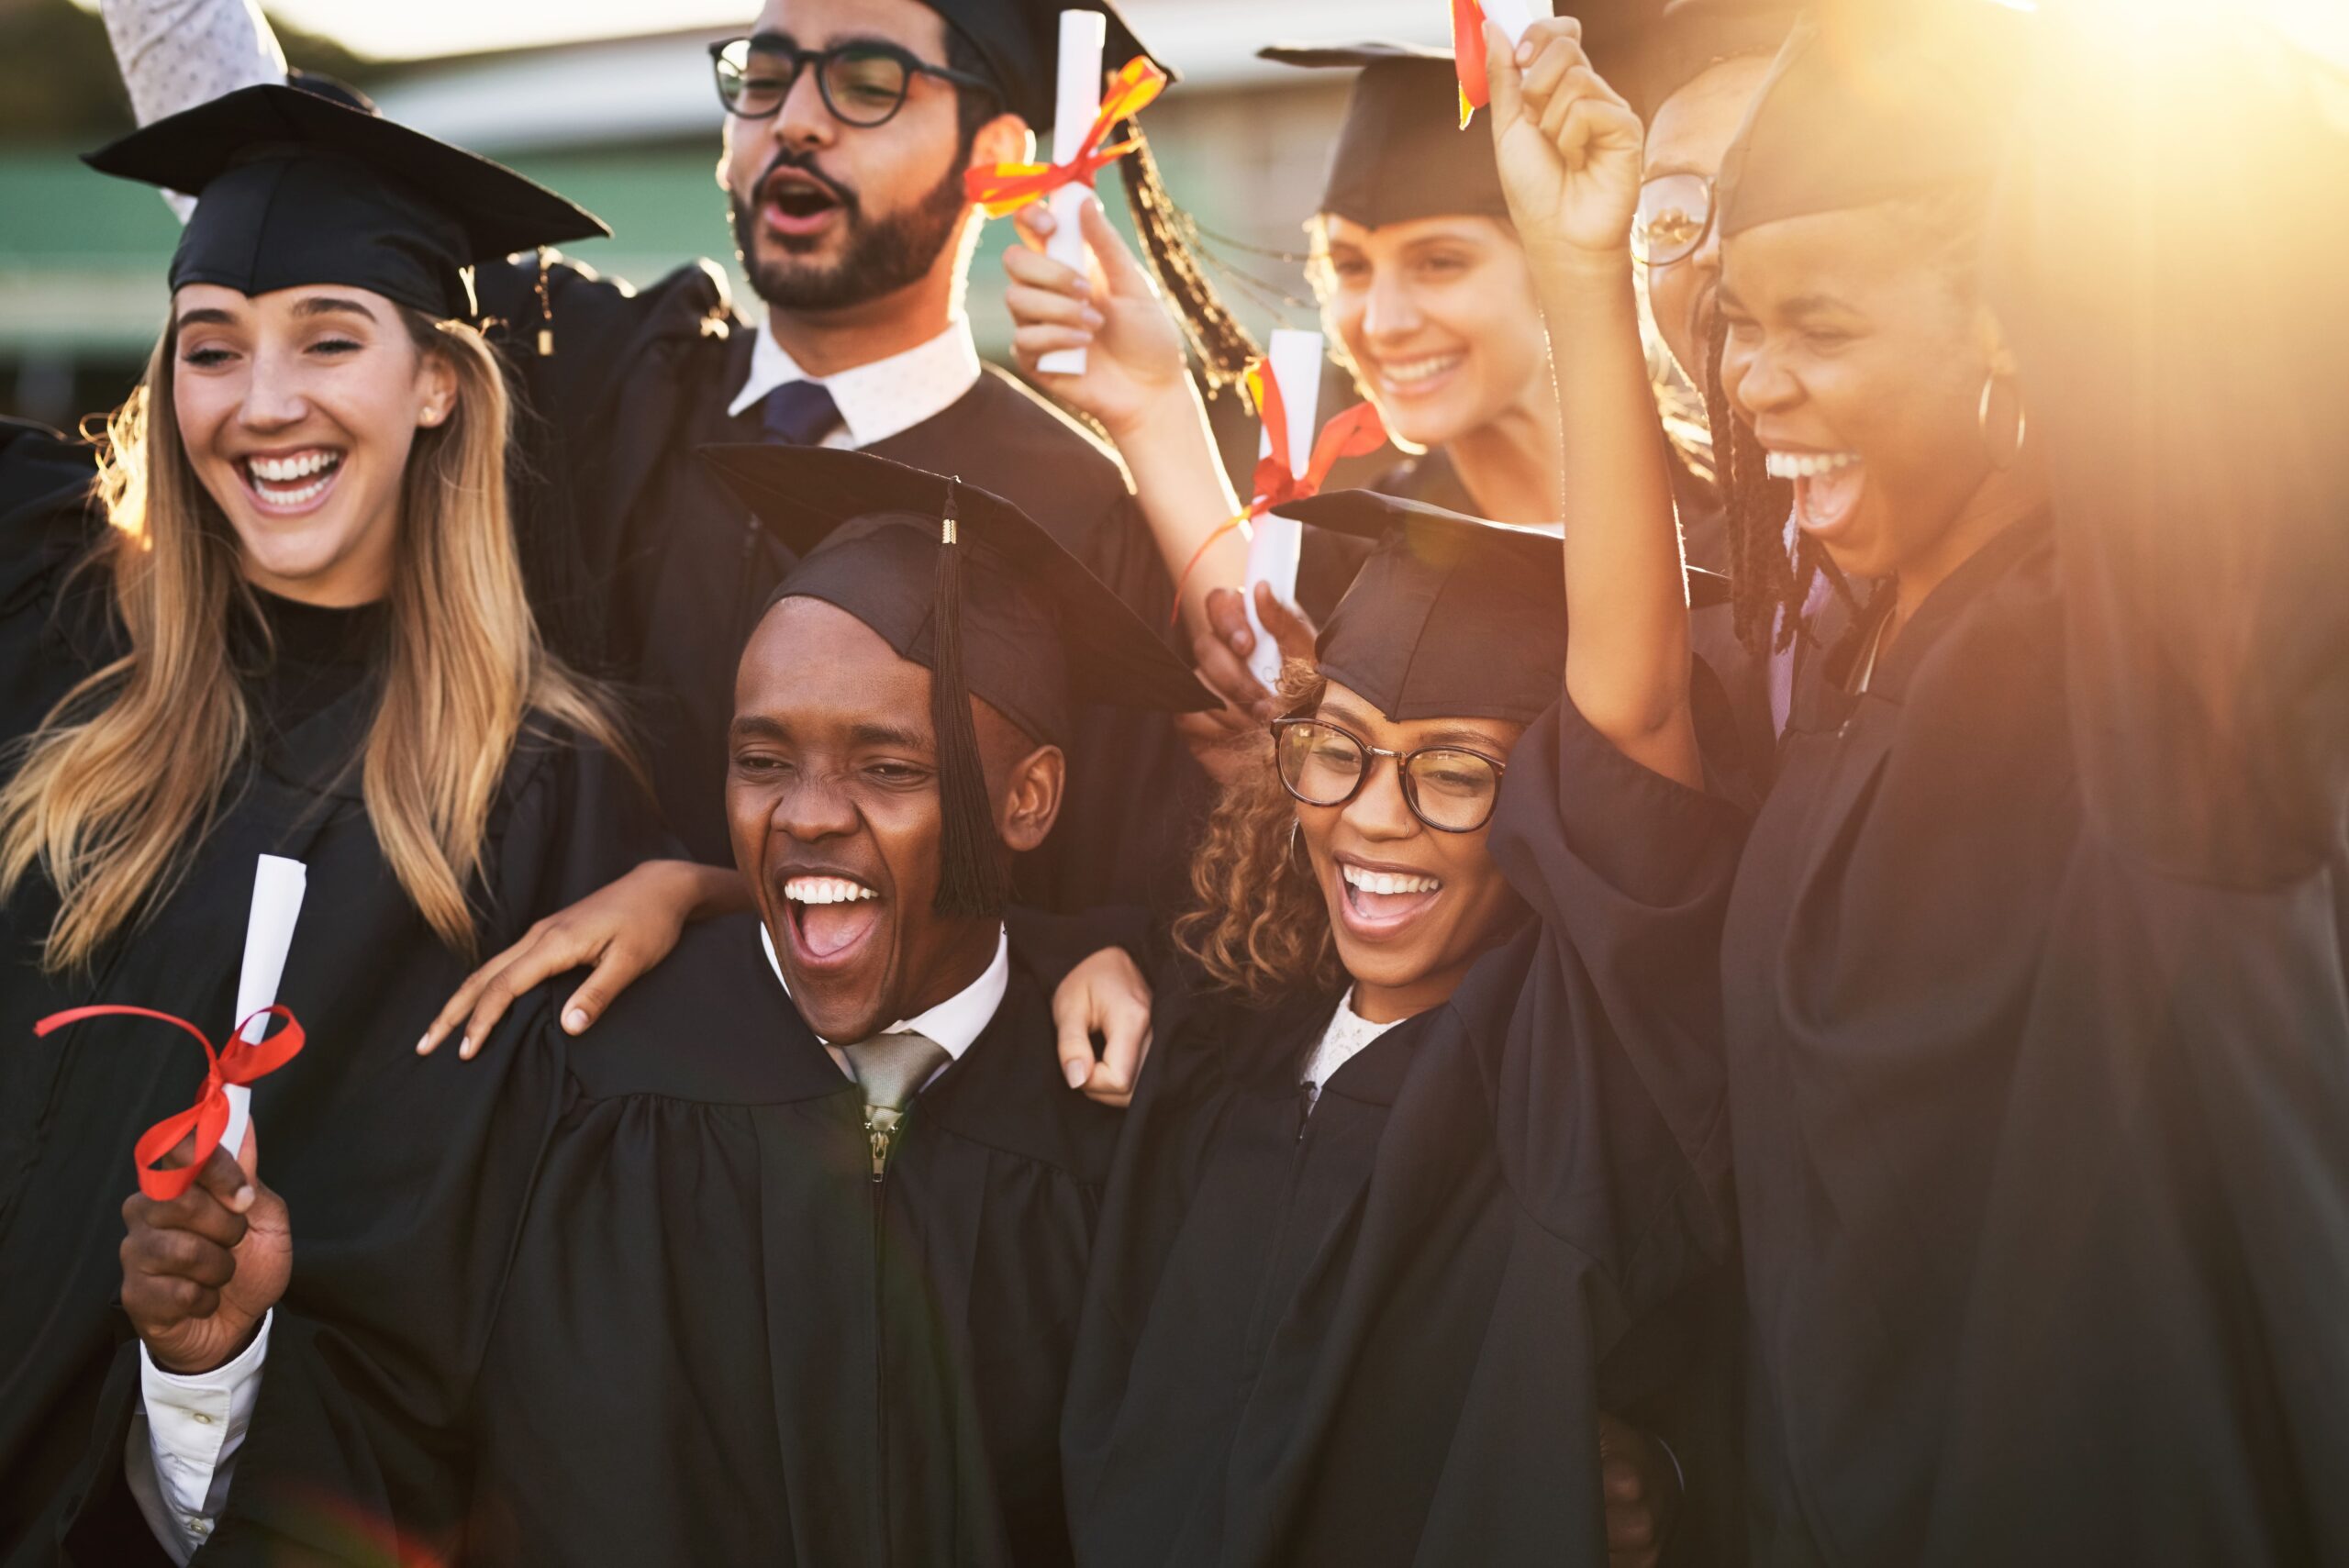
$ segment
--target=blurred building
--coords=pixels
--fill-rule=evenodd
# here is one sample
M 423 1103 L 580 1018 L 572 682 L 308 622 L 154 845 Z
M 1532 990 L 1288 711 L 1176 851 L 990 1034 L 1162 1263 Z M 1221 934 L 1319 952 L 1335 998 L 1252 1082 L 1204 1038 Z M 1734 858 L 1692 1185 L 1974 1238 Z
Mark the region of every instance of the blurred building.
M 706 48 L 731 29 L 700 29 L 388 65 L 364 81 L 388 115 L 507 161 L 604 216 L 617 237 L 571 250 L 609 275 L 647 281 L 697 255 L 731 258 L 725 199 L 715 179 L 720 118 Z M 1344 78 L 1264 65 L 1252 56 L 1261 42 L 1384 38 L 1443 42 L 1449 14 L 1433 0 L 1127 0 L 1136 28 L 1183 72 L 1183 83 L 1146 117 L 1168 186 L 1208 234 L 1213 250 L 1252 280 L 1228 292 L 1252 328 L 1312 323 L 1297 253 L 1346 89 Z M 152 193 L 89 173 L 73 160 L 79 146 L 20 141 L 0 145 L 0 409 L 62 424 L 115 402 L 136 376 L 163 322 L 165 266 L 177 231 L 169 212 Z M 970 308 L 985 351 L 998 353 L 1008 330 L 999 302 L 1008 222 L 990 225 L 974 272 Z M 1113 212 L 1115 175 L 1102 183 Z

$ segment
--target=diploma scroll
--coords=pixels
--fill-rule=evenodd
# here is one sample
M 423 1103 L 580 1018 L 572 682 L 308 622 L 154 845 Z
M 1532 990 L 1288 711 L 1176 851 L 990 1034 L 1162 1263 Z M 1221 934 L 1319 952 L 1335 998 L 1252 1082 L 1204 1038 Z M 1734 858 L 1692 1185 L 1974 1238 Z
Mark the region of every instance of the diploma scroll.
M 258 858 L 237 997 L 235 1019 L 249 1019 L 239 1038 L 256 1045 L 265 1036 L 272 1021 L 265 1010 L 273 1006 L 306 891 L 306 873 L 303 862 L 265 853 Z M 230 1117 L 221 1142 L 234 1155 L 242 1152 L 250 1125 L 250 1087 L 231 1084 L 225 1088 Z
M 1512 46 L 1520 42 L 1534 18 L 1525 0 L 1481 0 L 1481 6 L 1486 19 L 1499 27 Z
M 1243 587 L 1247 617 L 1258 641 L 1250 662 L 1251 672 L 1268 691 L 1275 687 L 1282 666 L 1282 651 L 1258 617 L 1255 587 L 1264 583 L 1284 604 L 1295 603 L 1301 550 L 1301 524 L 1266 512 L 1252 520 Z M 1325 340 L 1319 332 L 1275 328 L 1267 350 L 1265 373 L 1276 383 L 1286 427 L 1286 444 L 1293 477 L 1303 479 L 1313 454 Z M 1260 442 L 1260 461 L 1273 453 L 1272 438 L 1268 430 Z
M 1107 16 L 1098 10 L 1070 10 L 1060 12 L 1056 108 L 1052 158 L 1063 162 L 1083 144 L 1100 111 Z M 1082 274 L 1088 271 L 1089 255 L 1081 228 L 1082 206 L 1091 192 L 1090 182 L 1072 183 L 1052 190 L 1046 200 L 1056 227 L 1046 243 L 1046 255 Z M 1056 350 L 1039 357 L 1038 371 L 1049 374 L 1083 374 L 1087 365 L 1086 350 L 1079 348 Z

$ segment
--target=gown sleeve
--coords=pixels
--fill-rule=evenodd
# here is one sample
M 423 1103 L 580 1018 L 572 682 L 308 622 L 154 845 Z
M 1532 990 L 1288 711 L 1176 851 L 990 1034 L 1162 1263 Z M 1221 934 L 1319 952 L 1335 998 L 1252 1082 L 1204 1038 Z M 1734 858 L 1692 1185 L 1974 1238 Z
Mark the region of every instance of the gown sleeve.
M 525 737 L 523 776 L 503 823 L 493 823 L 498 844 L 490 906 L 482 945 L 484 956 L 517 941 L 533 922 L 586 897 L 650 858 L 686 858 L 629 763 L 603 746 L 561 728 Z
M 2121 70 L 2080 6 L 2043 7 L 2054 41 L 2043 90 L 1994 212 L 1990 293 L 2017 350 L 2028 437 L 2049 470 L 2066 615 L 2069 702 L 2086 804 L 2106 836 L 2167 875 L 2233 887 L 2267 887 L 2305 875 L 2332 853 L 2349 791 L 2349 465 L 2340 434 L 2349 418 L 2349 295 L 2338 286 L 2338 258 L 2349 236 L 2349 123 L 2321 97 L 2321 64 L 2248 27 L 2198 39 L 2191 60 L 2166 61 L 2153 48 Z M 1985 439 L 2006 440 L 2005 407 L 1994 398 Z

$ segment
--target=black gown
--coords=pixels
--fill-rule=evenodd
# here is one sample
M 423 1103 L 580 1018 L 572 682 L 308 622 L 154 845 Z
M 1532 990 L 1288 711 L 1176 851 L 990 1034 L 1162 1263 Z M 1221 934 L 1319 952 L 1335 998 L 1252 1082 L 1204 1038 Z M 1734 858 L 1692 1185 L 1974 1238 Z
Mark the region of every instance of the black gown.
M 1709 966 L 1742 827 L 1735 812 L 1699 793 L 1660 787 L 1566 709 L 1536 723 L 1513 752 L 1491 848 L 1536 917 L 1477 964 L 1449 1004 L 1391 1029 L 1331 1075 L 1308 1118 L 1297 1080 L 1337 997 L 1302 996 L 1262 1013 L 1163 985 L 1156 1035 L 1107 1199 L 1062 1438 L 1080 1561 L 1108 1565 L 1604 1562 L 1596 1418 L 1603 1408 L 1667 1439 L 1685 1463 L 1691 1490 L 1672 1560 L 1719 1562 L 1735 1525 L 1733 1263 L 1729 1260 L 1725 1138 L 1711 988 L 1684 984 L 1687 969 Z M 1562 802 L 1581 802 L 1591 841 L 1562 821 Z M 1625 820 L 1651 824 L 1658 849 L 1622 830 Z M 1677 1014 L 1646 1004 L 1656 993 L 1687 1000 Z
M 423 1240 L 416 1219 L 436 1195 L 471 1182 L 495 1079 L 413 1053 L 426 1022 L 470 967 L 425 925 L 383 859 L 349 766 L 364 736 L 384 626 L 380 608 L 332 612 L 265 599 L 281 657 L 262 669 L 256 637 L 236 636 L 264 725 L 256 764 L 213 826 L 184 882 L 139 928 L 113 943 L 90 974 L 44 974 L 36 962 L 55 895 L 36 876 L 0 912 L 8 962 L 0 971 L 0 1550 L 43 1560 L 64 1479 L 81 1456 L 100 1386 L 128 1334 L 118 1307 L 120 1204 L 136 1188 L 130 1149 L 146 1126 L 191 1104 L 204 1070 L 194 1043 L 158 1025 L 103 1018 L 35 1040 L 30 1025 L 45 1014 L 90 1002 L 128 1003 L 180 1015 L 222 1040 L 229 1028 L 256 854 L 277 852 L 306 862 L 308 889 L 279 995 L 309 1032 L 305 1052 L 253 1088 L 263 1176 L 286 1198 L 302 1232 L 289 1302 L 332 1316 L 392 1356 L 437 1336 L 441 1305 L 429 1288 L 390 1289 Z M 540 722 L 517 744 L 490 817 L 475 897 L 486 951 L 514 940 L 531 921 L 593 890 L 667 844 L 627 771 L 592 743 Z M 0 647 L 48 647 L 31 702 L 0 716 L 11 735 L 27 734 L 88 655 L 116 647 L 101 594 L 60 604 L 69 570 L 91 539 L 76 489 L 17 521 L 44 520 L 43 537 L 12 536 Z
M 580 1040 L 551 1027 L 552 991 L 533 994 L 527 1018 L 490 1049 L 510 1060 L 500 1156 L 445 1229 L 495 1238 L 480 1257 L 451 1257 L 435 1287 L 462 1299 L 466 1335 L 440 1347 L 451 1373 L 478 1376 L 458 1403 L 429 1409 L 354 1350 L 340 1327 L 280 1309 L 255 1414 L 206 1561 L 367 1560 L 322 1524 L 318 1502 L 468 1562 L 1052 1564 L 1069 1560 L 1054 1439 L 1087 1253 L 1121 1116 L 1068 1090 L 1052 1049 L 1049 984 L 1015 928 L 1009 987 L 998 1012 L 963 1056 L 922 1091 L 905 1118 L 883 1180 L 874 1180 L 859 1092 L 794 1010 L 762 951 L 755 918 L 744 915 L 702 924 Z
M 763 440 L 760 411 L 727 412 L 748 375 L 756 328 L 736 315 L 722 278 L 707 262 L 687 266 L 636 294 L 564 261 L 547 270 L 555 354 L 532 352 L 540 313 L 535 266 L 482 269 L 483 308 L 516 325 L 509 355 L 533 411 L 520 424 L 532 482 L 519 499 L 542 617 L 639 691 L 660 806 L 696 859 L 731 863 L 721 801 L 736 665 L 749 629 L 793 558 L 698 462 L 697 446 Z M 972 390 L 938 415 L 867 448 L 882 457 L 962 478 L 1019 505 L 1152 626 L 1169 626 L 1173 589 L 1120 465 L 1097 439 L 1008 375 L 988 367 Z M 1208 806 L 1208 784 L 1165 716 L 1085 705 L 1074 717 L 1066 807 L 1052 839 L 1019 867 L 1019 897 L 1030 905 L 1069 912 L 1105 904 L 1168 904 L 1185 895 L 1188 853 Z

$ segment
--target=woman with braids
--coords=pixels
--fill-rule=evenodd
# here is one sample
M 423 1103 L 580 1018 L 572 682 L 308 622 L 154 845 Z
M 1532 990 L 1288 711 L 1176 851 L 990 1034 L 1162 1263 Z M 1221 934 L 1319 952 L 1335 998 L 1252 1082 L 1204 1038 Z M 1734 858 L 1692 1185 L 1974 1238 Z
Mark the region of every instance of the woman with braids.
M 1740 833 L 1735 813 L 1703 797 L 1677 543 L 1659 552 L 1671 586 L 1648 602 L 1592 599 L 1580 584 L 1609 578 L 1602 556 L 1645 533 L 1509 527 L 1364 490 L 1286 505 L 1280 513 L 1375 546 L 1318 639 L 1311 662 L 1292 664 L 1271 745 L 1241 760 L 1193 870 L 1199 906 L 1176 926 L 1181 954 L 1157 973 L 1152 1048 L 1105 1198 L 1062 1434 L 1072 1529 L 1083 1563 L 1720 1562 L 1735 1529 L 1725 1173 L 1709 987 L 1675 988 L 1681 964 L 1709 965 Z M 1543 275 L 1548 326 L 1582 350 L 1560 368 L 1560 406 L 1647 461 L 1568 471 L 1563 498 L 1573 517 L 1672 509 L 1623 238 L 1638 187 L 1638 120 L 1590 72 L 1571 21 L 1538 22 L 1516 58 L 1494 29 L 1492 128 L 1520 233 Z M 1626 897 L 1579 871 L 1558 828 L 1563 795 L 1604 801 L 1620 840 L 1666 842 Z M 1063 988 L 1059 1010 L 1072 1080 L 1087 1076 L 1089 1007 L 1141 985 L 1128 954 L 1097 954 Z M 1620 1028 L 1622 1006 L 1653 991 L 1695 996 L 1690 1013 Z
M 279 995 L 307 1033 L 304 1051 L 255 1085 L 246 1164 L 217 1152 L 203 1179 L 251 1184 L 254 1249 L 290 1204 L 304 1224 L 291 1295 L 355 1334 L 442 1350 L 468 1331 L 434 1292 L 457 1238 L 433 1225 L 437 1206 L 484 1179 L 478 1150 L 495 1097 L 413 1055 L 431 1005 L 479 954 L 662 848 L 605 699 L 542 648 L 530 616 L 505 500 L 510 410 L 497 361 L 471 324 L 465 269 L 481 257 L 599 230 L 596 219 L 511 172 L 389 122 L 287 86 L 255 86 L 165 120 L 91 157 L 103 172 L 203 195 L 172 263 L 172 314 L 139 386 L 94 449 L 17 428 L 0 448 L 0 517 L 9 539 L 0 614 L 8 771 L 0 789 L 0 915 L 8 940 L 0 999 L 0 1548 L 38 1536 L 65 1473 L 93 1440 L 182 1562 L 203 1536 L 205 1486 L 136 1440 L 125 1477 L 125 1434 L 89 1429 L 109 1373 L 144 1379 L 151 1405 L 211 1419 L 204 1376 L 254 1346 L 208 1342 L 199 1302 L 167 1362 L 117 1358 L 120 1215 L 140 1133 L 195 1101 L 206 1064 L 190 1042 L 150 1020 L 99 1018 L 34 1038 L 37 1019 L 90 1003 L 154 1008 L 228 1038 L 257 854 L 305 862 L 308 890 Z M 83 1561 L 125 1560 L 101 1542 Z
M 1874 595 L 1837 648 L 1800 667 L 1776 781 L 1751 828 L 1723 926 L 1721 1003 L 1737 1202 L 1751 1321 L 1748 1440 L 1753 1553 L 1759 1563 L 2318 1563 L 2349 1553 L 2349 1511 L 2330 1481 L 2349 1459 L 2349 1362 L 2338 1327 L 2349 1295 L 2349 1018 L 2339 889 L 2349 776 L 2343 612 L 2343 295 L 2332 273 L 2349 219 L 2349 145 L 2338 117 L 2338 75 L 2256 30 L 2236 37 L 2087 3 L 2020 12 L 1971 0 L 1831 9 L 1796 31 L 1723 162 L 1719 195 L 1723 389 L 1793 494 L 1804 537 Z M 1780 544 L 1776 516 L 1731 512 L 1754 561 Z M 1623 828 L 1566 801 L 1568 835 L 1587 845 Z M 1612 590 L 1653 594 L 1668 579 L 1650 551 Z

